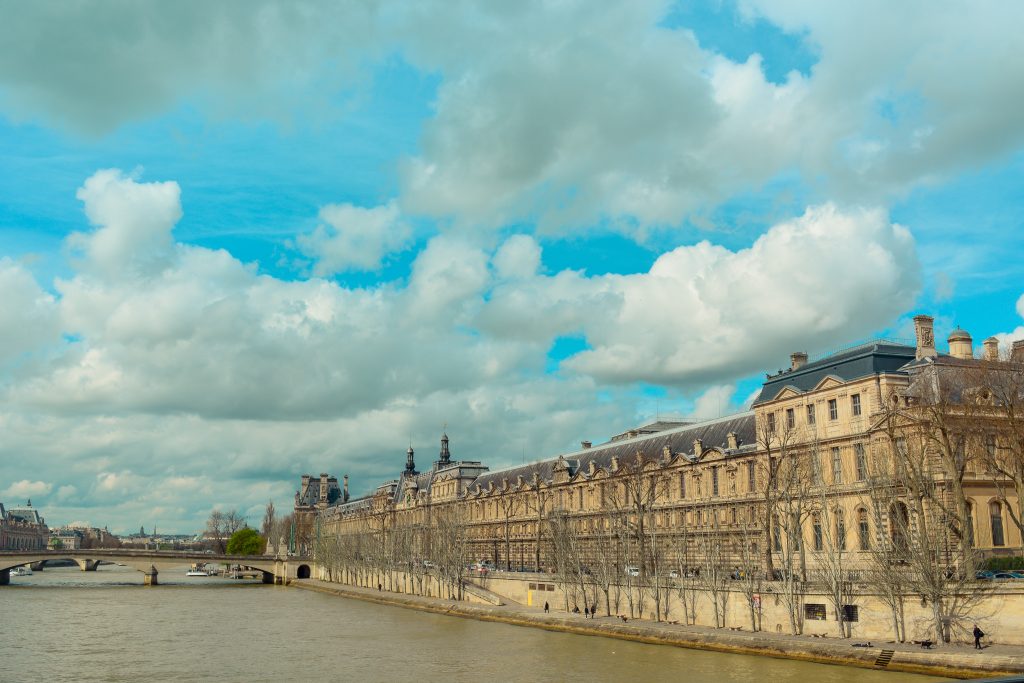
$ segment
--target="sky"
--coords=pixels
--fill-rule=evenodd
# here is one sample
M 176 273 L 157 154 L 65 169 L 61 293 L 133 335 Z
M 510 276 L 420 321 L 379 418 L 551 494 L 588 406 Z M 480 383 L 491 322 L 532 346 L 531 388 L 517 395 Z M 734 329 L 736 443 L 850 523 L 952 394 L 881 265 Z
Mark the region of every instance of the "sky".
M 33 502 L 50 522 L 186 533 L 200 530 L 212 509 L 237 509 L 257 526 L 267 501 L 288 510 L 302 473 L 349 474 L 354 495 L 398 474 L 411 443 L 421 470 L 436 458 L 444 429 L 454 456 L 499 467 L 556 455 L 665 414 L 712 418 L 746 409 L 765 373 L 785 366 L 794 350 L 815 356 L 871 338 L 911 339 L 914 314 L 933 314 L 940 340 L 955 326 L 1007 343 L 1024 335 L 1024 66 L 1018 36 L 1024 3 L 976 0 L 834 3 L 787 0 L 473 2 L 468 0 L 338 3 L 301 0 L 0 2 L 0 503 Z

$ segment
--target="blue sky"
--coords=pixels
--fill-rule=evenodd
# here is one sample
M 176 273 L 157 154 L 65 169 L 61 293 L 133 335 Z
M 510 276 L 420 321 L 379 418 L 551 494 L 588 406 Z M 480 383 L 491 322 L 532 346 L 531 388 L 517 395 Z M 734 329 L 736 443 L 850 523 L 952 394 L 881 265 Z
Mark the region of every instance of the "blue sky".
M 354 12 L 314 3 L 266 2 L 4 7 L 0 45 L 0 283 L 6 303 L 0 359 L 5 444 L 0 445 L 0 501 L 32 496 L 52 521 L 197 530 L 212 507 L 238 508 L 255 519 L 268 498 L 285 507 L 302 472 L 350 473 L 357 491 L 395 473 L 410 439 L 428 461 L 446 423 L 455 454 L 499 465 L 566 452 L 582 439 L 599 441 L 657 412 L 709 416 L 743 409 L 763 372 L 785 365 L 789 351 L 822 352 L 873 336 L 908 337 L 913 314 L 933 314 L 940 337 L 957 324 L 981 339 L 1024 337 L 1021 252 L 1024 76 L 1013 32 L 1023 10 L 1013 5 L 860 4 L 842 8 L 802 2 L 608 3 L 600 14 L 584 3 L 416 5 L 369 3 Z

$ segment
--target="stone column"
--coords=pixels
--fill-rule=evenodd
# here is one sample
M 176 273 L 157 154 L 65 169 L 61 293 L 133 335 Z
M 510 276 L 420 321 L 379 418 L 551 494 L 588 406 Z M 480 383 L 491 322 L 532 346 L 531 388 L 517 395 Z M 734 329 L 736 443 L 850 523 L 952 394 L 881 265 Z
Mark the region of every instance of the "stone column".
M 151 565 L 150 571 L 144 574 L 144 586 L 154 586 L 158 585 L 158 572 L 155 567 Z

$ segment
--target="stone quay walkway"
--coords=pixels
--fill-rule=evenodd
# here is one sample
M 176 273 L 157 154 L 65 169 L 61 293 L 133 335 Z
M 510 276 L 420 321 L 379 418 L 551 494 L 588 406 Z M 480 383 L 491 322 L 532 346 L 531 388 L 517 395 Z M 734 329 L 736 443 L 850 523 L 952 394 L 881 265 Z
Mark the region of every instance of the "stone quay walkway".
M 931 649 L 924 649 L 917 645 L 872 641 L 872 647 L 853 647 L 854 640 L 723 629 L 630 619 L 624 622 L 619 616 L 587 618 L 583 615 L 554 610 L 546 615 L 541 608 L 514 604 L 496 606 L 392 592 L 309 579 L 292 581 L 289 586 L 365 601 L 448 615 L 563 632 L 730 653 L 768 656 L 829 664 L 917 673 L 952 678 L 983 678 L 1024 674 L 1024 646 L 989 645 L 980 651 L 963 644 L 937 645 Z

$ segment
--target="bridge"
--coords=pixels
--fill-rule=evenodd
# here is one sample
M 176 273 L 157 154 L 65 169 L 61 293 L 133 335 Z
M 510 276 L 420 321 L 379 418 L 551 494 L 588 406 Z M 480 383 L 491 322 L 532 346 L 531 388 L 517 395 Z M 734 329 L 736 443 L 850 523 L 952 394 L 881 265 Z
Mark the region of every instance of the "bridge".
M 22 565 L 41 570 L 46 562 L 52 560 L 72 560 L 84 571 L 95 571 L 101 562 L 132 567 L 143 574 L 143 584 L 149 586 L 157 585 L 159 572 L 188 565 L 192 563 L 224 563 L 262 572 L 263 582 L 269 584 L 285 584 L 296 578 L 309 578 L 312 565 L 311 558 L 291 556 L 265 556 L 214 554 L 192 551 L 127 550 L 122 549 L 82 549 L 78 550 L 0 550 L 0 586 L 9 585 L 11 570 Z

